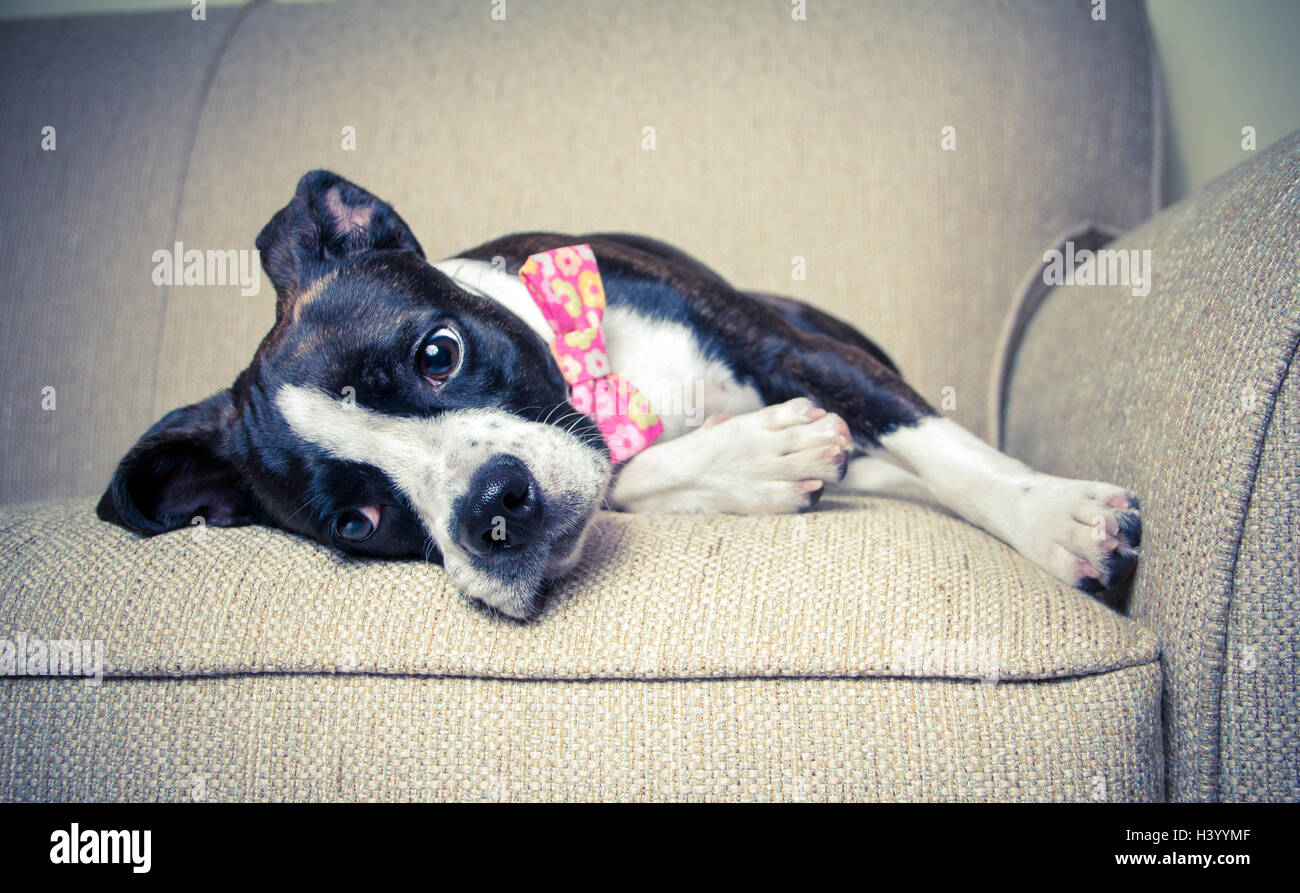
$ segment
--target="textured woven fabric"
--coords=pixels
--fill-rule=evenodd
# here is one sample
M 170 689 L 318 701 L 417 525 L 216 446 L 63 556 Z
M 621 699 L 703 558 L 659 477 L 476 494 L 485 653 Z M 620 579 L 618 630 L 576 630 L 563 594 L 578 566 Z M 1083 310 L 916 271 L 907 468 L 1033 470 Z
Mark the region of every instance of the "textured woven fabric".
M 900 500 L 827 501 L 825 512 L 766 518 L 602 515 L 583 563 L 537 622 L 524 624 L 493 618 L 453 593 L 440 570 L 422 563 L 349 561 L 306 541 L 261 528 L 177 532 L 146 541 L 95 520 L 85 504 L 49 504 L 0 510 L 0 639 L 99 639 L 107 677 L 98 686 L 64 678 L 0 679 L 0 798 L 188 799 L 198 778 L 210 799 L 1154 799 L 1162 794 L 1158 654 L 1154 637 L 1136 624 L 1045 576 L 996 540 L 943 513 Z
M 192 22 L 186 10 L 171 14 L 0 23 L 0 57 L 6 61 L 0 84 L 0 133 L 5 134 L 0 170 L 5 212 L 0 218 L 0 374 L 9 395 L 0 406 L 0 502 L 102 491 L 119 456 L 157 417 L 153 411 L 157 340 L 168 291 L 151 284 L 151 252 L 172 245 L 189 147 L 196 126 L 205 82 L 236 13 L 214 8 L 205 23 Z M 54 127 L 54 151 L 42 150 L 44 127 Z M 53 388 L 53 411 L 49 411 L 46 388 Z M 251 247 L 251 232 L 238 245 Z
M 1008 450 L 1048 472 L 1118 481 L 1141 495 L 1144 512 L 1143 560 L 1136 579 L 1130 611 L 1160 636 L 1164 667 L 1170 796 L 1181 799 L 1215 799 L 1221 796 L 1300 798 L 1300 781 L 1293 770 L 1297 748 L 1296 627 L 1295 467 L 1300 441 L 1290 397 L 1277 398 L 1300 340 L 1300 141 L 1299 132 L 1116 242 L 1113 247 L 1151 251 L 1154 285 L 1148 297 L 1137 297 L 1128 286 L 1076 286 L 1057 289 L 1037 313 L 1018 356 L 1006 422 Z M 1234 664 L 1245 647 L 1255 648 L 1260 674 L 1250 678 Z M 1226 759 L 1249 761 L 1229 774 L 1231 790 L 1220 790 L 1220 771 Z
M 1300 539 L 1300 367 L 1293 354 L 1286 378 L 1274 404 L 1243 529 L 1228 615 L 1221 710 L 1221 799 L 1300 801 L 1300 643 L 1300 564 L 1296 552 Z
M 867 500 L 809 514 L 763 517 L 601 515 L 578 569 L 559 585 L 544 616 L 532 624 L 497 619 L 459 596 L 439 568 L 422 563 L 348 559 L 305 540 L 262 528 L 186 530 L 146 540 L 97 520 L 83 503 L 0 510 L 0 629 L 39 637 L 103 640 L 108 674 L 206 674 L 275 671 L 312 672 L 340 670 L 543 679 L 905 675 L 976 679 L 1046 679 L 1102 672 L 1149 663 L 1158 656 L 1154 636 L 1103 605 L 1056 582 L 990 536 L 946 514 L 902 500 Z
M 77 682 L 0 682 L 0 800 L 706 800 L 715 801 L 926 800 L 1152 800 L 1162 796 L 1157 663 L 1116 672 L 1046 684 L 986 684 L 892 679 L 741 679 L 647 682 L 541 682 L 363 675 L 279 676 L 113 681 L 92 688 Z
M 443 257 L 514 229 L 631 231 L 678 243 L 740 285 L 805 298 L 865 327 L 933 403 L 955 387 L 954 419 L 986 434 L 990 367 L 1019 284 L 1057 234 L 1097 220 L 1120 232 L 1151 214 L 1157 139 L 1150 52 L 1140 3 L 1110 0 L 1106 22 L 1093 22 L 1086 1 L 819 0 L 796 22 L 789 3 L 538 0 L 508 4 L 506 21 L 493 21 L 490 3 L 409 1 L 256 5 L 241 14 L 210 9 L 207 22 L 191 22 L 189 11 L 85 21 L 64 39 L 60 23 L 3 23 L 0 35 L 11 72 L 0 101 L 0 125 L 23 149 L 3 158 L 7 206 L 24 210 L 0 220 L 5 324 L 4 378 L 15 397 L 0 416 L 0 502 L 99 494 L 121 454 L 161 414 L 231 383 L 271 324 L 274 300 L 268 282 L 252 297 L 236 286 L 153 286 L 151 252 L 181 243 L 200 250 L 246 249 L 308 168 L 331 167 L 394 203 L 432 257 Z M 38 152 L 39 128 L 50 115 L 62 125 L 58 153 Z M 40 387 L 59 386 L 58 413 L 40 412 Z M 553 97 L 572 126 L 553 128 L 554 107 L 536 97 Z M 343 149 L 347 127 L 355 128 L 355 151 Z M 82 347 L 76 362 L 66 361 L 74 337 Z M 949 126 L 956 150 L 941 147 Z

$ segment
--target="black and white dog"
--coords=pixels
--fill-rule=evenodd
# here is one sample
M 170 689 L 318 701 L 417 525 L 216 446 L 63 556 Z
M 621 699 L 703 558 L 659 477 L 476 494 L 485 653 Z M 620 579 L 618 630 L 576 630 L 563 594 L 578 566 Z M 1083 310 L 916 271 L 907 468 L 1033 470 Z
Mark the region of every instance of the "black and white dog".
M 277 294 L 276 322 L 233 387 L 162 417 L 123 458 L 98 508 L 100 517 L 146 535 L 188 526 L 197 515 L 211 525 L 267 524 L 364 556 L 438 559 L 460 590 L 513 617 L 535 616 L 547 584 L 576 565 L 594 511 L 777 513 L 810 508 L 826 485 L 931 499 L 1010 544 L 1064 583 L 1097 593 L 1129 574 L 1136 563 L 1140 529 L 1137 499 L 1119 486 L 1040 475 L 939 415 L 905 383 L 886 354 L 850 326 L 792 299 L 738 291 L 702 264 L 666 244 L 631 235 L 515 234 L 430 265 L 410 229 L 390 206 L 338 175 L 318 170 L 302 177 L 292 201 L 272 218 L 255 241 Z M 594 250 L 608 297 L 603 329 L 611 367 L 648 397 L 665 425 L 660 439 L 615 469 L 594 422 L 576 411 L 545 339 L 546 325 L 515 273 L 529 255 L 581 242 Z

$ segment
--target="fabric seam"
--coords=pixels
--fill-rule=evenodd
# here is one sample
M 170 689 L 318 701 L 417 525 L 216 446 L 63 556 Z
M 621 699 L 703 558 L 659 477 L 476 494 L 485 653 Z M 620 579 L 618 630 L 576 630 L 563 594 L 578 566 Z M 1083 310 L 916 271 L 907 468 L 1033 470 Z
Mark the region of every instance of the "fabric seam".
M 341 672 L 323 667 L 311 669 L 221 670 L 207 671 L 187 670 L 169 673 L 152 670 L 104 673 L 104 680 L 131 681 L 233 678 L 248 676 L 297 676 L 301 675 L 352 676 L 390 676 L 435 679 L 475 679 L 524 682 L 624 682 L 632 683 L 673 681 L 700 682 L 753 679 L 806 680 L 872 680 L 944 682 L 985 685 L 979 677 L 935 676 L 908 676 L 895 673 L 854 673 L 850 672 L 796 673 L 732 672 L 713 675 L 676 675 L 669 673 L 650 676 L 578 675 L 558 673 L 550 676 L 523 676 L 502 672 L 451 672 L 387 671 L 376 669 L 360 669 Z M 1013 684 L 1019 685 L 1050 684 L 1107 675 L 1161 663 L 1161 650 L 1157 647 L 1148 652 L 1129 660 L 1094 669 L 1076 671 L 1058 676 L 997 677 L 996 685 Z M 0 676 L 0 681 L 31 681 L 47 678 L 52 685 L 68 680 L 64 677 Z
M 1021 346 L 1034 318 L 1058 286 L 1048 286 L 1043 279 L 1044 262 L 1040 252 L 1032 269 L 1022 277 L 1004 320 L 993 357 L 989 393 L 988 415 L 993 425 L 992 442 L 1000 450 L 1005 450 L 1005 425 L 1008 393 L 1013 377 L 1011 373 Z M 1118 227 L 1092 220 L 1084 220 L 1062 231 L 1056 239 L 1049 243 L 1049 250 L 1060 250 L 1068 241 L 1086 241 L 1092 247 L 1100 247 L 1120 237 L 1123 231 Z M 1094 244 L 1091 240 L 1095 233 L 1097 240 Z
M 1219 684 L 1213 687 L 1215 702 L 1211 715 L 1217 726 L 1214 751 L 1211 756 L 1213 766 L 1209 773 L 1210 799 L 1220 801 L 1222 794 L 1222 757 L 1224 746 L 1224 688 L 1231 635 L 1231 608 L 1235 600 L 1238 579 L 1237 570 L 1246 523 L 1256 494 L 1259 473 L 1271 423 L 1283 387 L 1294 365 L 1297 354 L 1300 350 L 1300 326 L 1293 325 L 1288 347 L 1282 354 L 1288 357 L 1273 387 L 1266 412 L 1260 422 L 1260 428 L 1250 459 L 1250 466 L 1246 481 L 1246 494 L 1241 503 L 1241 514 L 1235 519 L 1227 579 L 1227 590 L 1223 608 L 1223 620 L 1216 653 L 1222 657 L 1215 669 Z

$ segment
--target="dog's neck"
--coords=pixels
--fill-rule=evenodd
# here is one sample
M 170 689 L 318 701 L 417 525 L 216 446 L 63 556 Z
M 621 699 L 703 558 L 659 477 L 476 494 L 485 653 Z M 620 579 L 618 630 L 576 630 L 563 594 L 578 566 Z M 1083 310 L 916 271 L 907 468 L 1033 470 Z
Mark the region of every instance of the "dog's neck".
M 460 258 L 452 258 L 433 264 L 434 268 L 451 278 L 458 286 L 469 292 L 491 300 L 518 317 L 549 344 L 555 337 L 553 330 L 528 292 L 521 279 L 485 261 Z

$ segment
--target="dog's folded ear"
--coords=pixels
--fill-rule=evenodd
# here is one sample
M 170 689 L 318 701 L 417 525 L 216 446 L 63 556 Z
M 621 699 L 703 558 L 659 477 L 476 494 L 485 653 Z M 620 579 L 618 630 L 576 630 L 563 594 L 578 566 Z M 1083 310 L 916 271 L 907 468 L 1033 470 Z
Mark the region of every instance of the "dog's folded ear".
M 255 240 L 262 263 L 277 292 L 277 320 L 292 307 L 299 293 L 346 258 L 370 251 L 411 251 L 423 258 L 425 254 L 408 226 L 390 205 L 345 178 L 326 170 L 315 170 L 300 178 L 293 200 L 272 217 Z
M 234 465 L 227 459 L 228 432 L 237 414 L 229 391 L 223 391 L 205 400 L 173 411 L 156 423 L 122 459 L 109 486 L 97 506 L 97 515 L 104 520 L 148 536 L 196 523 L 217 526 L 237 526 L 261 521 L 261 512 Z

